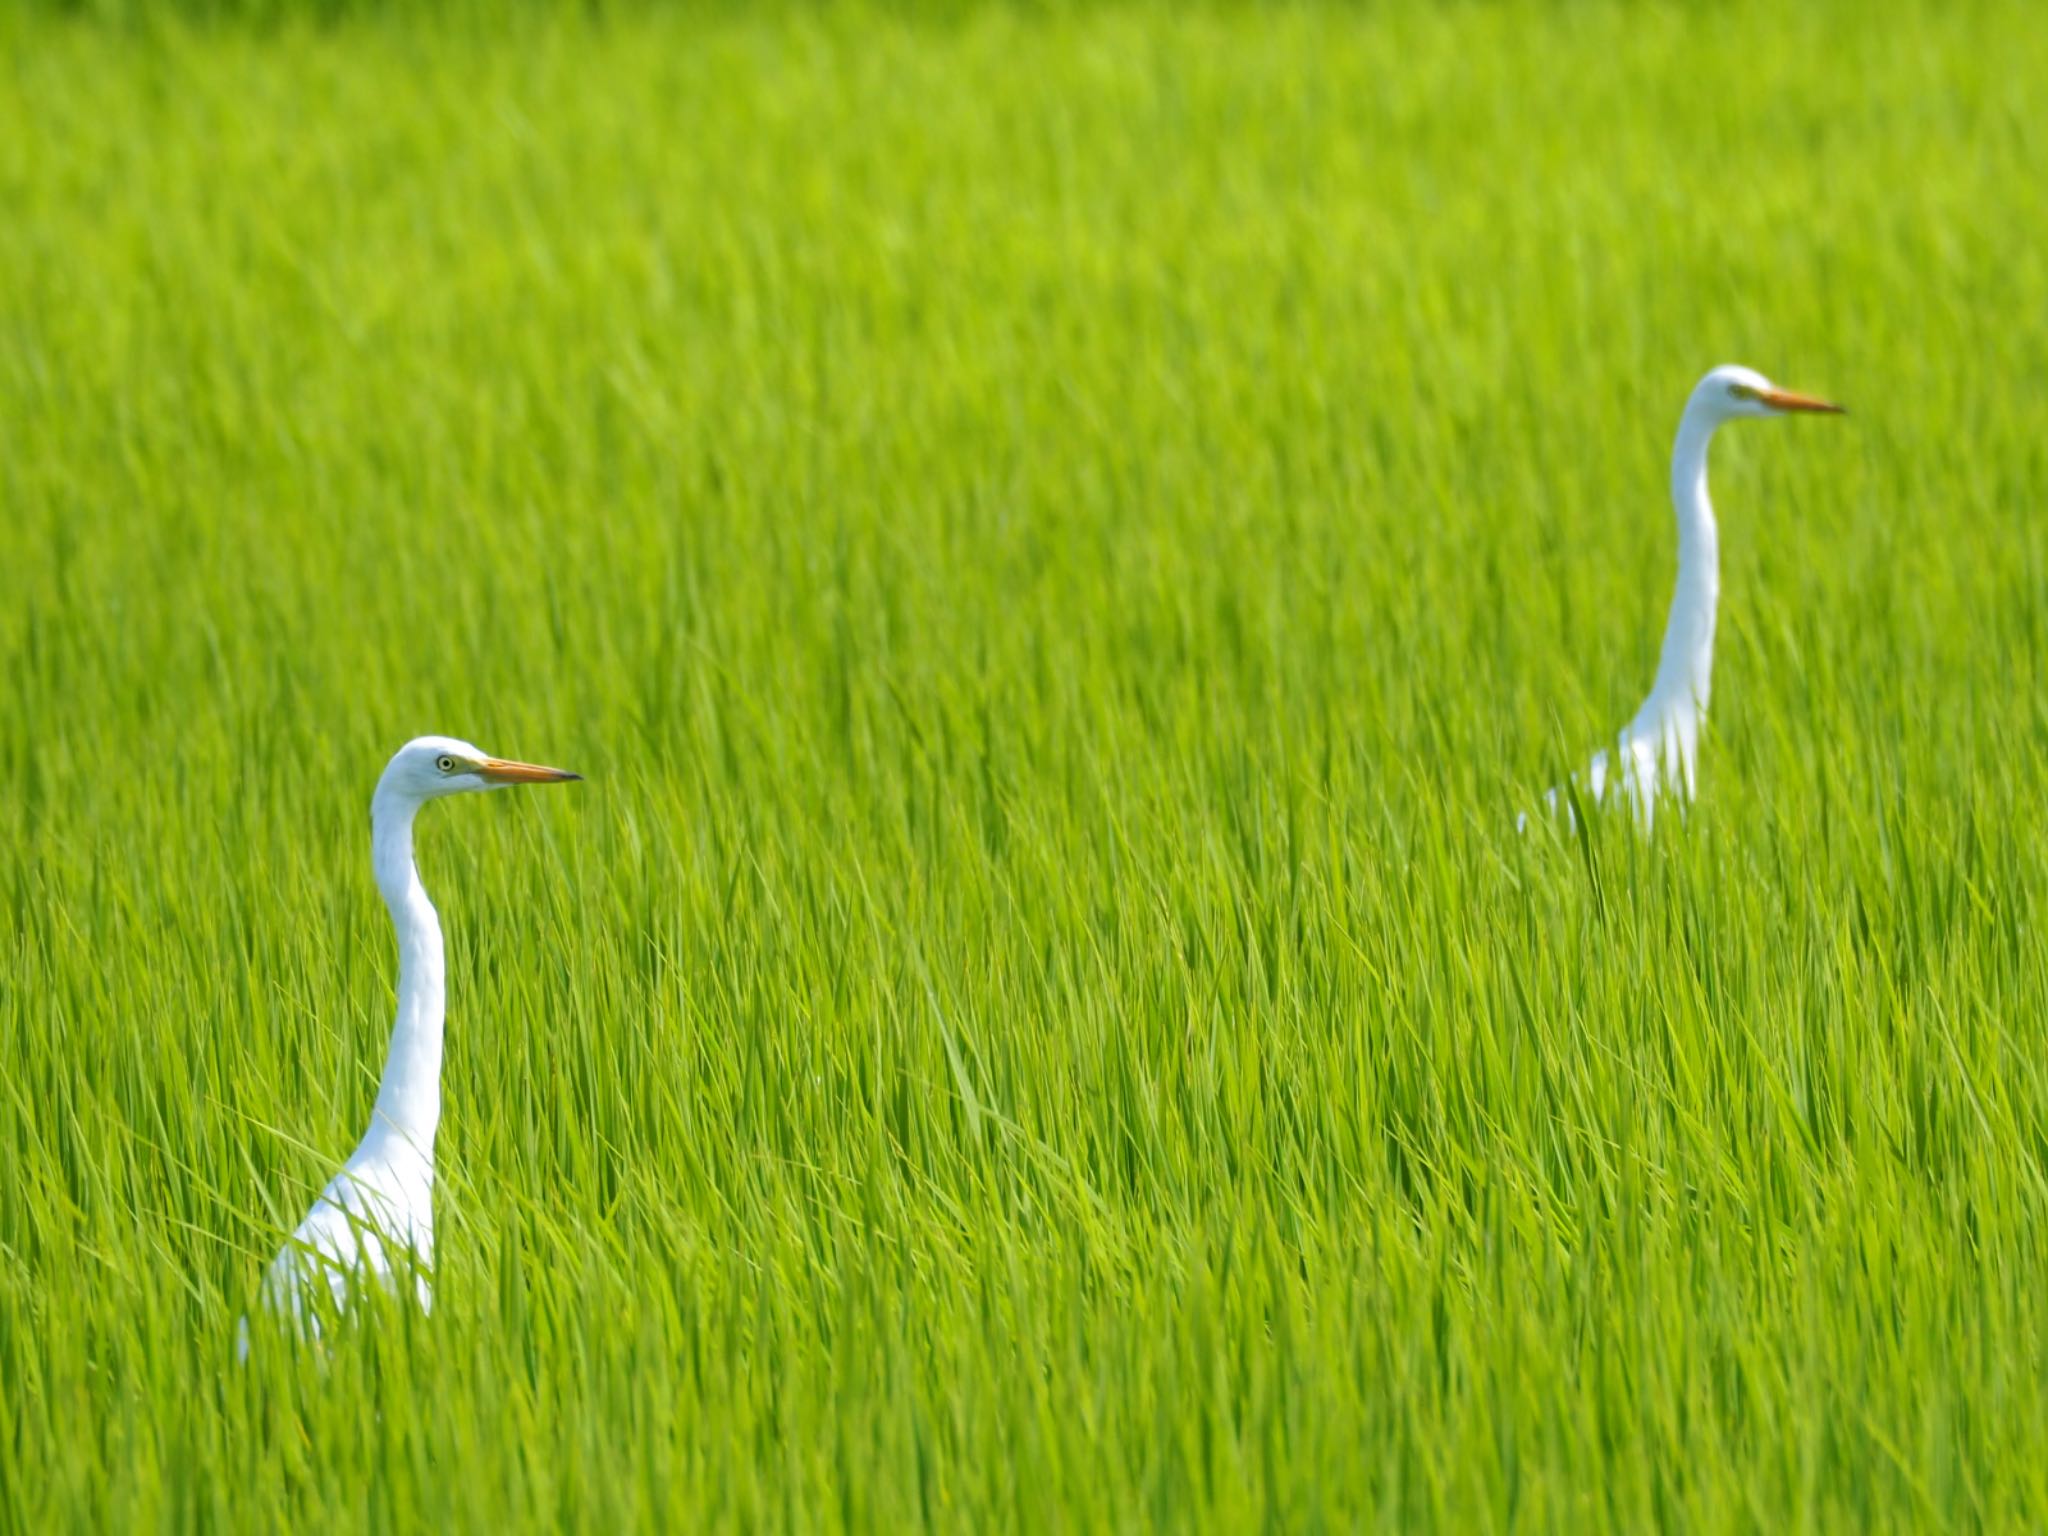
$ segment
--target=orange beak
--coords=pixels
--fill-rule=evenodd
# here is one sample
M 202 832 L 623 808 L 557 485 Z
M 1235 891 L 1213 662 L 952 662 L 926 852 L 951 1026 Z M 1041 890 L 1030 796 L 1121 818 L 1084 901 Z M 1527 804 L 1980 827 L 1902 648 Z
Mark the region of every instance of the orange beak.
M 1811 396 L 1776 388 L 1755 391 L 1755 396 L 1760 402 L 1780 411 L 1831 414 L 1846 414 L 1845 407 Z
M 476 768 L 478 775 L 489 782 L 497 784 L 548 783 L 580 780 L 582 775 L 565 770 L 515 761 L 486 758 Z

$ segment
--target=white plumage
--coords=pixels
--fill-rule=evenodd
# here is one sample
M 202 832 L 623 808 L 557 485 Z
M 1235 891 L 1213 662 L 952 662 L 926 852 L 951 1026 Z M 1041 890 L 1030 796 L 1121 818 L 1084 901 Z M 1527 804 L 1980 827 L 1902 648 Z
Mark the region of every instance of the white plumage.
M 410 1272 L 420 1306 L 432 1305 L 434 1143 L 440 1116 L 440 1079 L 445 1011 L 444 951 L 438 916 L 417 875 L 412 842 L 414 819 L 431 799 L 525 783 L 559 782 L 580 777 L 567 771 L 489 757 L 471 744 L 447 737 L 422 737 L 406 744 L 390 759 L 372 798 L 372 857 L 376 880 L 393 922 L 399 957 L 398 1001 L 390 1046 L 369 1128 L 341 1170 L 330 1180 L 266 1272 L 261 1303 L 302 1334 L 317 1333 L 327 1297 L 335 1308 L 346 1307 L 354 1289 L 370 1284 L 393 1290 L 400 1275 Z M 246 1318 L 239 1332 L 238 1353 L 246 1358 L 249 1340 Z
M 1671 492 L 1679 534 L 1677 579 L 1655 678 L 1648 696 L 1611 746 L 1596 753 L 1585 770 L 1571 779 L 1583 799 L 1601 805 L 1611 789 L 1623 796 L 1645 831 L 1651 826 L 1658 800 L 1667 794 L 1684 804 L 1695 795 L 1698 746 L 1709 698 L 1718 589 L 1718 530 L 1707 488 L 1707 452 L 1716 429 L 1730 419 L 1800 413 L 1841 413 L 1841 406 L 1777 388 L 1756 371 L 1724 365 L 1708 372 L 1695 387 L 1682 414 L 1672 455 Z M 1544 801 L 1553 815 L 1565 801 L 1559 788 L 1550 789 Z

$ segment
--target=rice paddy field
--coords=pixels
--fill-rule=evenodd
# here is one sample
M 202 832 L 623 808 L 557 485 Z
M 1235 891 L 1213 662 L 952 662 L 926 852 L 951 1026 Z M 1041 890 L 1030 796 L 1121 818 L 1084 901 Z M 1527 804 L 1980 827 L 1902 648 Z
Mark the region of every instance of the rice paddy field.
M 0 1527 L 11 1530 L 1988 1530 L 2048 1524 L 2048 180 L 2048 32 L 2028 5 L 1734 4 L 761 8 L 25 7 L 0 17 Z M 367 797 L 391 750 L 424 731 L 584 771 L 586 784 L 430 807 L 419 857 L 450 938 L 435 1308 L 378 1307 L 320 1349 L 232 1351 L 264 1263 L 366 1124 L 392 1016 L 393 940 L 368 867 Z M 1724 584 L 1714 710 L 1691 814 L 1516 834 L 1515 816 L 1631 713 L 1653 670 L 1675 556 L 1665 460 L 1685 391 L 1724 360 L 1848 402 L 1851 417 L 1732 425 L 1715 448 Z

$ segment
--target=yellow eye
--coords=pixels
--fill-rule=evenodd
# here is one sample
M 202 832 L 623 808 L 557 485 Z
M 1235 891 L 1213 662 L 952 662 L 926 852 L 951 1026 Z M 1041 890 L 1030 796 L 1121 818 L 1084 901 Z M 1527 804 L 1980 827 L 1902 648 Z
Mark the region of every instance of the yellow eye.
M 437 759 L 437 768 L 445 774 L 452 774 L 456 769 L 456 761 L 450 756 L 444 754 Z

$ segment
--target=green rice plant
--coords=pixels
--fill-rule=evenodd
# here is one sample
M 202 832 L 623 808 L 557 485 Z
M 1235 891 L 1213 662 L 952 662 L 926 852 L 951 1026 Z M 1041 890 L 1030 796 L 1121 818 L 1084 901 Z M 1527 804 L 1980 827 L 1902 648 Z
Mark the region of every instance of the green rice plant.
M 2024 1529 L 2048 1523 L 2048 972 L 2043 969 L 2048 236 L 2038 95 L 2048 37 L 2024 5 L 1598 4 L 675 9 L 21 8 L 0 23 L 0 1519 L 13 1529 Z M 586 772 L 575 796 L 500 797 L 422 826 L 419 857 L 448 929 L 450 998 L 433 1314 L 377 1305 L 321 1350 L 232 1353 L 263 1264 L 364 1125 L 391 1018 L 391 935 L 368 870 L 368 792 L 393 747 L 434 730 Z M 1715 449 L 1724 577 L 1715 698 L 1690 815 L 1515 834 L 1515 817 L 1635 706 L 1652 670 L 1674 560 L 1664 461 L 1685 390 L 1724 360 L 1848 402 L 1839 430 L 1731 432 Z

